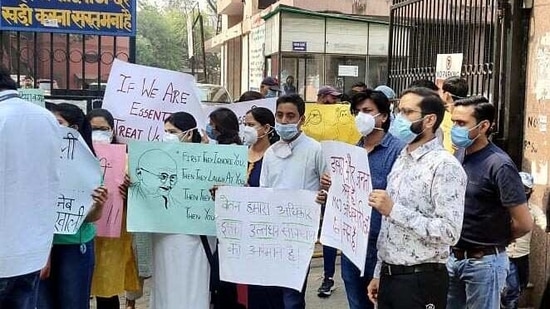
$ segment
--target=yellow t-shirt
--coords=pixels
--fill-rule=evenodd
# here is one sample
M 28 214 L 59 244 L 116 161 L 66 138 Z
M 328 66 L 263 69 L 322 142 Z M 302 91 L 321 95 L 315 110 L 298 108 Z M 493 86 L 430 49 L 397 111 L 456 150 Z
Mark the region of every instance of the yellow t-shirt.
M 444 117 L 442 122 L 441 124 L 441 128 L 443 132 L 443 144 L 444 148 L 452 154 L 454 154 L 455 150 L 453 147 L 452 143 L 451 134 L 451 130 L 453 126 L 453 123 L 451 119 L 451 113 L 447 111 L 445 111 Z

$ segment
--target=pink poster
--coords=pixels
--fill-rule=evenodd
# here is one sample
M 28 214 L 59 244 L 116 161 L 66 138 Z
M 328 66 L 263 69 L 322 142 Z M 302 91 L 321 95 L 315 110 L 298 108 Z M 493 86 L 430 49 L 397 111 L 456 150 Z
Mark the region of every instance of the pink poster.
M 104 207 L 101 219 L 96 222 L 97 230 L 97 236 L 116 238 L 120 237 L 123 214 L 123 199 L 119 191 L 119 187 L 124 181 L 126 166 L 126 145 L 108 144 L 94 144 L 95 153 L 99 159 L 103 178 L 103 183 L 107 188 L 109 192 L 109 197 Z

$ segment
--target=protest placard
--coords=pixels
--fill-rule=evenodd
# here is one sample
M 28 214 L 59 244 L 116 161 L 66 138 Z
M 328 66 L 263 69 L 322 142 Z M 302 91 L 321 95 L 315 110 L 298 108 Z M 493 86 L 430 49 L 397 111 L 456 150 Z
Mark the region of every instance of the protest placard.
M 364 272 L 372 208 L 368 204 L 368 197 L 372 190 L 372 185 L 367 152 L 362 148 L 338 142 L 322 142 L 322 148 L 331 176 L 331 186 L 328 193 L 320 240 L 325 245 L 339 249 L 358 267 L 362 275 Z
M 351 144 L 356 144 L 361 137 L 355 125 L 355 118 L 350 112 L 350 108 L 349 104 L 326 104 L 308 103 L 306 106 L 306 119 L 302 129 L 308 136 L 318 141 L 325 141 L 332 140 L 345 142 Z
M 235 145 L 216 145 L 183 143 L 130 142 L 129 147 L 129 172 L 132 183 L 130 187 L 128 201 L 128 231 L 139 232 L 178 233 L 201 235 L 216 235 L 216 229 L 214 218 L 214 203 L 208 190 L 216 184 L 225 184 L 231 186 L 244 186 L 247 179 L 248 152 L 247 147 Z
M 445 79 L 456 76 L 460 76 L 461 74 L 463 59 L 463 53 L 458 53 L 456 54 L 438 54 L 436 62 L 436 83 L 438 87 L 442 86 Z
M 20 88 L 19 90 L 18 88 L 19 95 L 21 98 L 25 100 L 35 104 L 42 107 L 45 107 L 45 102 L 44 91 L 43 89 L 27 88 Z
M 60 160 L 62 161 L 60 171 L 60 190 L 55 208 L 57 213 L 55 224 L 55 234 L 75 234 L 78 230 L 86 217 L 92 206 L 92 191 L 101 185 L 101 173 L 99 163 L 97 159 L 92 153 L 78 132 L 73 129 L 64 127 L 60 129 L 62 133 L 62 147 L 60 150 Z
M 196 85 L 193 76 L 178 72 L 128 63 L 115 59 L 110 73 L 103 102 L 103 108 L 108 109 L 115 119 L 115 134 L 120 142 L 126 143 L 130 140 L 153 141 L 161 141 L 163 136 L 163 122 L 173 113 L 183 111 L 189 113 L 195 117 L 199 128 L 205 128 L 204 117 Z
M 217 236 L 219 241 L 220 277 L 223 281 L 266 286 L 279 286 L 286 287 L 301 291 L 308 271 L 318 233 L 320 214 L 320 206 L 315 202 L 316 192 L 301 190 L 281 190 L 265 188 L 251 188 L 221 187 L 216 194 L 216 214 Z
M 221 107 L 227 108 L 233 111 L 238 118 L 241 131 L 244 126 L 244 119 L 248 111 L 254 108 L 259 107 L 264 107 L 270 110 L 275 114 L 276 106 L 276 98 L 268 98 L 266 99 L 256 100 L 250 101 L 240 102 L 232 104 L 216 105 L 207 105 L 203 106 L 203 109 L 205 117 L 205 122 L 208 123 L 209 122 L 208 117 L 213 111 Z
M 97 236 L 115 238 L 120 237 L 123 215 L 123 200 L 118 187 L 123 183 L 126 169 L 126 145 L 114 144 L 94 144 L 94 149 L 99 160 L 102 174 L 103 184 L 108 190 L 109 195 L 104 207 L 102 217 L 96 222 L 97 230 Z

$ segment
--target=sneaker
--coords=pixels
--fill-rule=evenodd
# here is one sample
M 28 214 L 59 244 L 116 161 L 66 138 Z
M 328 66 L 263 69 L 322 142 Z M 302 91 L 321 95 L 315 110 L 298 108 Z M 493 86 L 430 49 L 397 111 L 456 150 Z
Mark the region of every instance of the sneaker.
M 335 289 L 334 284 L 334 280 L 330 278 L 325 278 L 322 283 L 318 290 L 318 296 L 321 297 L 330 297 L 332 293 L 333 290 Z

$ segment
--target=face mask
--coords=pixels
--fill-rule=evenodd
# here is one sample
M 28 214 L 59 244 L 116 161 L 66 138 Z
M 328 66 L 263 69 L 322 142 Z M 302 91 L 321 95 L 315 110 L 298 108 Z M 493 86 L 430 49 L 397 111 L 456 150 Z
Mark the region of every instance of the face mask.
M 268 92 L 265 96 L 265 98 L 274 98 L 278 96 L 276 91 L 270 90 L 268 90 Z
M 217 140 L 217 136 L 214 132 L 214 129 L 211 124 L 207 124 L 206 126 L 206 130 L 205 130 L 207 135 L 209 139 L 216 140 Z
M 298 124 L 283 124 L 276 122 L 275 127 L 275 129 L 277 133 L 281 138 L 283 140 L 288 141 L 286 140 L 291 140 L 299 133 L 298 128 Z
M 413 132 L 411 129 L 412 124 L 423 120 L 424 117 L 413 122 L 410 121 L 400 114 L 398 114 L 390 126 L 389 133 L 398 138 L 407 144 L 412 143 L 419 134 Z
M 255 144 L 257 142 L 258 138 L 258 134 L 255 128 L 249 126 L 245 126 L 243 130 L 240 134 L 241 139 L 244 145 L 251 146 Z
M 292 150 L 289 144 L 282 141 L 279 141 L 271 146 L 274 154 L 278 157 L 282 159 L 284 159 L 288 157 L 292 154 Z
M 169 133 L 165 132 L 163 136 L 163 142 L 174 143 L 180 142 L 180 139 L 178 134 Z
M 358 131 L 361 135 L 362 136 L 366 136 L 370 134 L 375 128 L 375 118 L 381 114 L 379 113 L 373 116 L 372 115 L 367 113 L 359 112 L 357 116 L 355 118 L 355 123 Z
M 94 143 L 105 144 L 110 144 L 112 140 L 113 135 L 112 131 L 97 130 L 93 130 L 92 133 L 92 140 Z
M 469 138 L 469 132 L 474 129 L 480 126 L 481 123 L 477 125 L 470 129 L 463 127 L 456 126 L 456 125 L 452 127 L 451 132 L 451 139 L 453 144 L 457 146 L 462 148 L 466 148 L 470 147 L 479 136 L 479 134 L 476 138 L 472 139 Z

